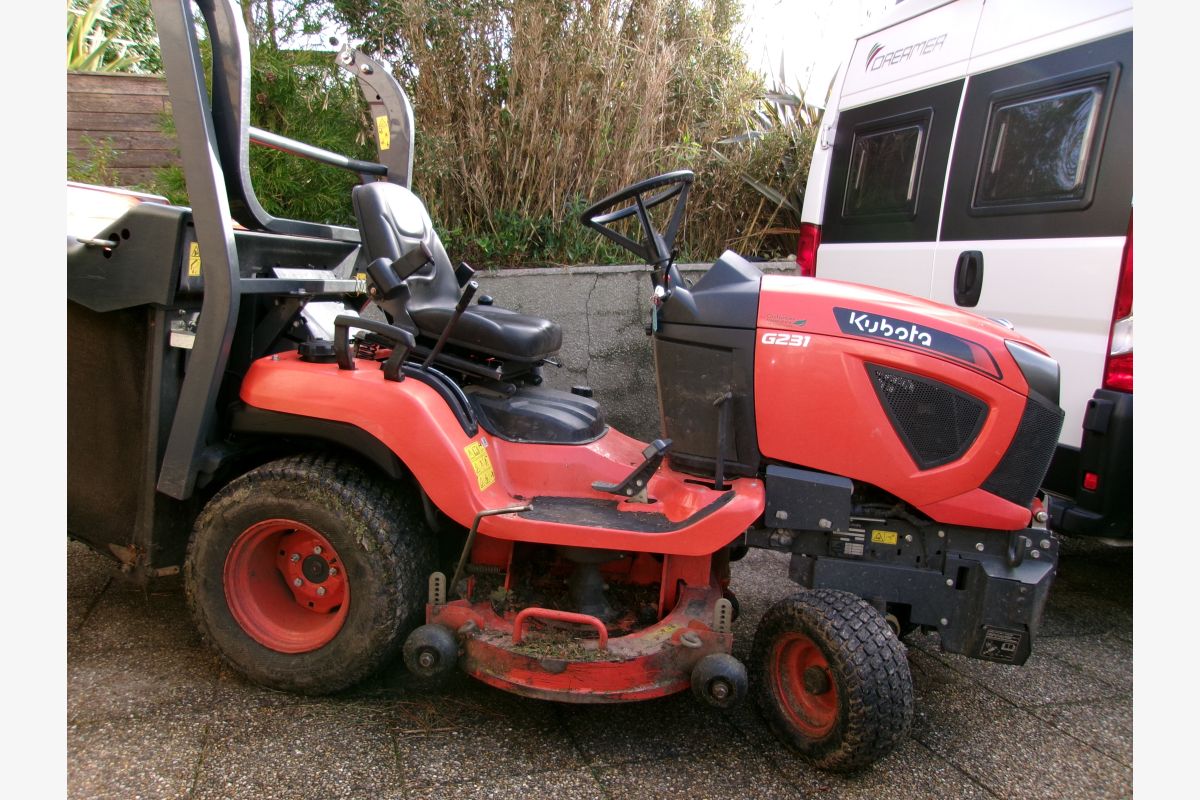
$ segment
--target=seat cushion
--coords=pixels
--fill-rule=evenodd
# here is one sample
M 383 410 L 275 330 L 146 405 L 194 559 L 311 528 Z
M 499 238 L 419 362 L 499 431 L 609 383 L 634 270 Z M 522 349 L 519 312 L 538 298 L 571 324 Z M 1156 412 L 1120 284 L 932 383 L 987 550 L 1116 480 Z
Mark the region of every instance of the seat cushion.
M 552 354 L 560 349 L 562 341 L 561 329 L 558 324 L 541 318 L 526 315 L 498 307 L 474 305 L 467 308 L 456 324 L 448 340 L 449 344 L 511 360 L 536 361 Z M 441 305 L 411 311 L 411 316 L 422 334 L 435 338 L 439 336 L 453 313 L 453 309 Z

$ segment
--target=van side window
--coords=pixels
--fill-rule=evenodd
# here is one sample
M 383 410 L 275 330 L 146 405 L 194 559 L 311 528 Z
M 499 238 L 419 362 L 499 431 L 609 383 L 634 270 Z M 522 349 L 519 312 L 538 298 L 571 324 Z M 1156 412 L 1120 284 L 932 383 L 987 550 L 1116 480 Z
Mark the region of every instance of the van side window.
M 966 81 L 961 78 L 917 91 L 838 111 L 823 211 L 822 243 L 895 242 L 933 242 L 937 237 L 944 188 L 956 120 Z
M 1126 236 L 1132 187 L 1132 32 L 1127 32 L 969 75 L 964 94 L 938 232 L 940 241 L 963 241 Z
M 921 120 L 882 130 L 855 132 L 851 152 L 851 160 L 842 216 L 848 218 L 881 215 L 900 215 L 910 218 L 915 213 L 920 169 L 926 136 L 928 120 Z
M 1032 205 L 1042 208 L 1051 203 L 1055 209 L 1083 208 L 1091 199 L 1103 126 L 1108 74 L 1103 74 L 1088 81 L 1039 87 L 1036 91 L 1015 96 L 1011 90 L 993 95 L 989 107 L 987 127 L 971 204 L 975 213 L 1015 211 L 1018 207 Z

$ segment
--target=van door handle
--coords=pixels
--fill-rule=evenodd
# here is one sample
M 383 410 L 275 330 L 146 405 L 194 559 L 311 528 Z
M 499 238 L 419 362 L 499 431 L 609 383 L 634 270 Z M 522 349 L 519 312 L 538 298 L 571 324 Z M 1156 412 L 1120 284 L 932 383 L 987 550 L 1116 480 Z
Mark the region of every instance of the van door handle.
M 977 306 L 982 288 L 984 263 L 982 251 L 963 251 L 957 261 L 954 279 L 954 299 L 959 306 L 968 307 Z

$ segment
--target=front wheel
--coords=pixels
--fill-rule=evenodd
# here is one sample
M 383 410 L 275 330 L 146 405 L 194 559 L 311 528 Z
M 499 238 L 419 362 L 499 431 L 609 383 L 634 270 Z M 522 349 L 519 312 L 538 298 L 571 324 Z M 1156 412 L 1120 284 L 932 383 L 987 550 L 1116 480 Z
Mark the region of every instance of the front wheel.
M 775 735 L 822 769 L 849 772 L 870 765 L 891 751 L 908 733 L 913 717 L 912 682 L 904 648 L 880 613 L 856 596 L 842 591 L 820 589 L 802 592 L 777 602 L 763 617 L 755 633 L 751 659 L 757 701 Z
M 304 455 L 268 463 L 230 482 L 206 505 L 195 525 L 185 566 L 185 583 L 191 611 L 203 636 L 231 666 L 251 680 L 273 688 L 312 694 L 334 692 L 358 682 L 395 654 L 406 631 L 417 622 L 423 609 L 425 583 L 432 566 L 432 542 L 410 497 L 357 465 L 326 456 Z

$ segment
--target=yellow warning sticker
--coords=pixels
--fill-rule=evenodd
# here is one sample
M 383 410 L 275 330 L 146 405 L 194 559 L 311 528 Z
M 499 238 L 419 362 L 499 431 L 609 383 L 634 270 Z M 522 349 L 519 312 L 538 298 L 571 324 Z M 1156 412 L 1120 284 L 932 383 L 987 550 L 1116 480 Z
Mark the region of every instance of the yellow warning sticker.
M 668 640 L 682 626 L 678 623 L 668 623 L 661 628 L 646 635 L 643 639 L 650 642 L 660 642 Z
M 389 118 L 385 115 L 375 117 L 375 121 L 377 129 L 379 148 L 382 152 L 390 149 L 390 129 Z
M 473 442 L 465 447 L 466 454 L 477 477 L 478 489 L 483 490 L 495 483 L 495 474 L 484 445 L 480 442 Z
M 189 277 L 199 277 L 201 274 L 201 261 L 200 257 L 199 246 L 197 242 L 191 242 L 189 248 L 187 273 Z
M 897 544 L 899 535 L 895 532 L 882 530 L 872 530 L 871 537 L 872 543 L 891 545 Z

